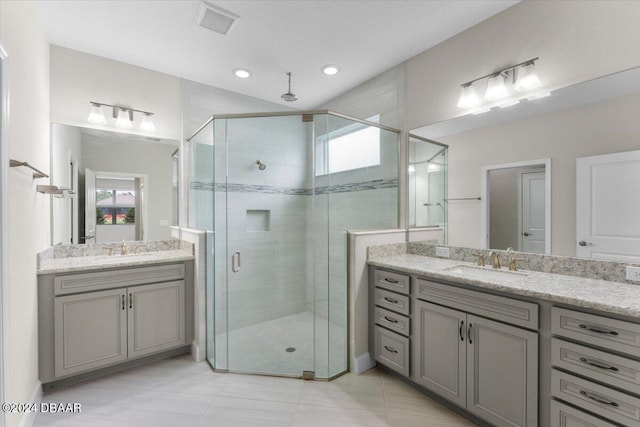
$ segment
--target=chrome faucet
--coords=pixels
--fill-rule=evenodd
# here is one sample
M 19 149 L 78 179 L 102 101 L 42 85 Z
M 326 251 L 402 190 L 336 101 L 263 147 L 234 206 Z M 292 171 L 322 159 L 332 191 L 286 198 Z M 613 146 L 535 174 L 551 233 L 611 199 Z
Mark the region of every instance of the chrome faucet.
M 123 255 L 127 255 L 127 246 L 125 241 L 123 240 L 121 245 L 120 248 L 120 254 Z
M 489 252 L 488 257 L 492 259 L 492 264 L 494 269 L 500 269 L 501 267 L 499 258 L 497 252 L 496 252 L 492 250 L 492 251 Z

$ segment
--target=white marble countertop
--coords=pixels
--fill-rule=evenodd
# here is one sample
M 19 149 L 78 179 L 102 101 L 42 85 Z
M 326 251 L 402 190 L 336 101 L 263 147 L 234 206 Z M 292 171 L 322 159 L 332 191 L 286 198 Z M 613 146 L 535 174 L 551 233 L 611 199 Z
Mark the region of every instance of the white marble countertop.
M 37 274 L 39 275 L 59 273 L 96 270 L 110 268 L 140 266 L 190 260 L 196 259 L 192 254 L 184 250 L 163 250 L 161 251 L 153 251 L 136 254 L 107 256 L 109 255 L 71 257 L 63 258 L 51 258 L 41 260 Z
M 476 266 L 471 263 L 410 254 L 403 254 L 367 260 L 370 265 L 413 274 L 427 278 L 446 280 L 476 287 L 524 296 L 632 317 L 640 317 L 640 285 L 591 279 L 519 269 L 517 273 L 522 273 L 521 277 L 513 278 L 512 277 L 484 279 L 446 270 L 456 266 Z M 493 270 L 489 265 L 484 269 Z M 505 267 L 500 271 L 509 271 Z M 501 274 L 496 272 L 493 276 Z

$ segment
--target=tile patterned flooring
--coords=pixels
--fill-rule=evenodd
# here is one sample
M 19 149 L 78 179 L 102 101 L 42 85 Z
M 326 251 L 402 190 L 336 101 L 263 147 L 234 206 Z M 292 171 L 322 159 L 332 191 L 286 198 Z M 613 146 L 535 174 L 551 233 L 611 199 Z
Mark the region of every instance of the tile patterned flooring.
M 116 427 L 198 427 L 202 426 L 233 427 L 239 426 L 342 427 L 352 426 L 385 427 L 468 427 L 474 424 L 392 376 L 377 369 L 358 375 L 347 374 L 330 382 L 315 381 L 213 372 L 206 362 L 194 363 L 189 354 L 156 362 L 45 394 L 43 401 L 59 403 L 82 403 L 82 414 L 65 413 L 37 414 L 34 425 L 74 427 L 85 426 Z

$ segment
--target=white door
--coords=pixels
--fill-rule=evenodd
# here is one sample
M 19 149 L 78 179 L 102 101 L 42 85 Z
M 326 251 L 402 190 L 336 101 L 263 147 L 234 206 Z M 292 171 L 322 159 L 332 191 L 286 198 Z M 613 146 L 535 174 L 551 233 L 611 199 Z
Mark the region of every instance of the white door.
M 89 169 L 85 169 L 85 187 L 86 191 L 85 198 L 85 243 L 96 243 L 96 177 L 95 172 Z
M 597 156 L 576 159 L 576 226 L 576 255 L 582 257 L 621 261 L 640 262 L 640 151 L 634 151 Z
M 545 252 L 546 219 L 545 194 L 546 190 L 545 175 L 545 171 L 538 171 L 534 172 L 524 172 L 520 174 L 520 187 L 522 204 L 521 207 L 521 228 L 519 231 L 519 251 L 528 252 L 544 254 Z

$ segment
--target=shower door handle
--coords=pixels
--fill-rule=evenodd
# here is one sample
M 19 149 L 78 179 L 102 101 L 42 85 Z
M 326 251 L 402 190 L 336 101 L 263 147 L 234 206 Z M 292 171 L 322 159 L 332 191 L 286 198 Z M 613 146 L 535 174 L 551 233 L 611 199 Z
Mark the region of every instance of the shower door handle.
M 232 271 L 235 273 L 239 272 L 241 267 L 240 253 L 241 252 L 237 251 L 233 253 L 232 258 Z

